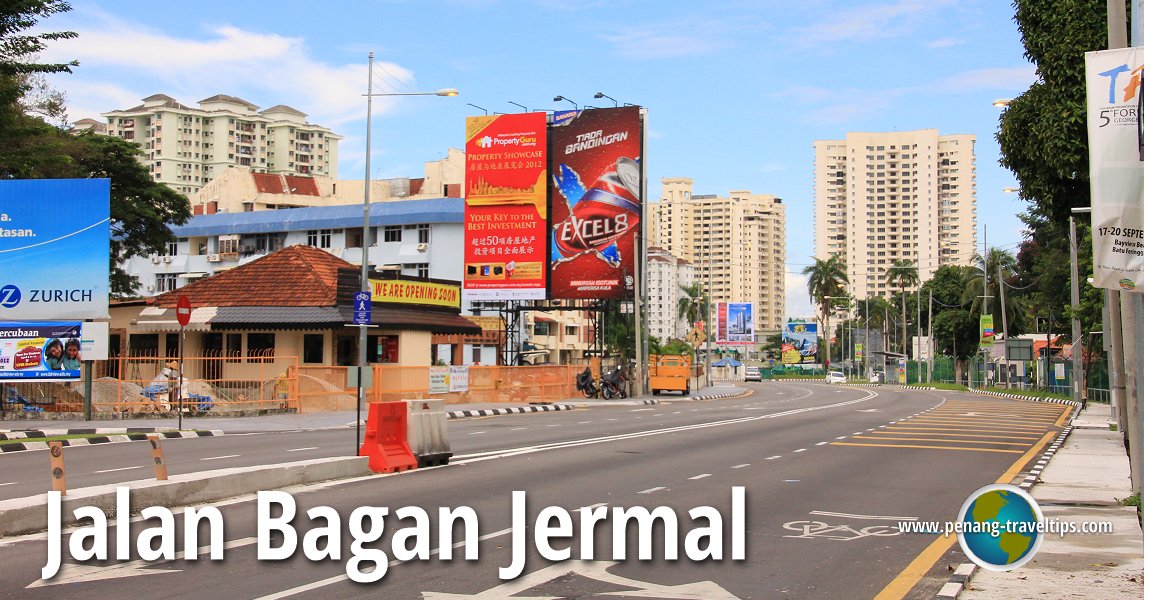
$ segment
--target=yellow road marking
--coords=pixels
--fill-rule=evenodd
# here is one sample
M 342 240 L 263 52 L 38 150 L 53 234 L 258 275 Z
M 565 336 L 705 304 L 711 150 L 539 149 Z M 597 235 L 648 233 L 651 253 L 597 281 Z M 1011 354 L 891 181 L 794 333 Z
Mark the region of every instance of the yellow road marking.
M 897 576 L 882 590 L 875 596 L 876 600 L 892 600 L 904 598 L 918 583 L 929 570 L 950 548 L 957 540 L 957 536 L 946 536 L 940 535 Z M 1019 459 L 998 479 L 995 483 L 1006 483 L 1013 479 L 1050 439 L 1054 438 L 1055 432 L 1049 432 Z
M 1022 435 L 1038 435 L 1042 433 L 1041 431 L 1022 430 L 1016 430 L 999 428 L 977 427 L 946 427 L 941 424 L 924 424 L 920 426 L 910 425 L 896 425 L 887 427 L 886 430 L 907 430 L 940 431 L 979 432 L 1008 434 L 1010 433 Z
M 862 436 L 854 436 L 850 439 L 862 439 L 892 441 L 918 441 L 963 443 L 996 445 L 1019 446 L 1027 447 L 1032 444 L 1027 443 L 1005 442 L 1000 442 L 976 440 L 942 440 L 934 438 L 889 438 Z
M 879 447 L 898 448 L 938 449 L 945 450 L 1006 453 L 1021 454 L 1021 450 L 990 449 L 980 448 L 939 446 L 917 445 L 887 444 L 869 444 L 861 443 L 833 442 L 832 445 L 849 446 Z
M 1006 436 L 979 434 L 932 433 L 927 433 L 911 431 L 904 432 L 884 430 L 875 430 L 872 434 L 895 435 L 925 435 L 955 437 L 968 437 L 992 439 L 1032 440 L 1033 439 L 1038 439 L 1039 436 L 1020 436 L 1016 435 Z
M 962 420 L 943 418 L 916 418 L 901 422 L 897 425 L 917 424 L 928 425 L 965 425 L 1008 428 L 1015 430 L 1026 430 L 1044 432 L 1049 429 L 1049 425 L 1036 426 L 1026 425 L 1021 425 L 1001 424 L 997 421 L 989 420 Z
M 1048 416 L 1022 417 L 1022 416 L 1000 413 L 986 413 L 972 414 L 968 411 L 964 412 L 933 412 L 933 411 L 915 418 L 929 417 L 950 418 L 977 419 L 995 419 L 1000 420 L 1005 419 L 1012 422 L 1035 423 L 1049 423 L 1052 419 Z
M 1068 406 L 1065 406 L 1060 417 L 1058 419 L 1055 424 L 1055 426 L 1060 428 L 1065 426 L 1065 422 L 1068 418 L 1072 411 L 1072 407 Z

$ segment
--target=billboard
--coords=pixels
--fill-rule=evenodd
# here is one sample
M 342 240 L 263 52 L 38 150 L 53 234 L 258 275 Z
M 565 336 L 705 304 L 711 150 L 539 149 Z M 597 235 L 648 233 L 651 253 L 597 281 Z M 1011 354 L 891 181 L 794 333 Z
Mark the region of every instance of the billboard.
M 106 179 L 0 180 L 0 321 L 21 321 L 108 318 L 110 234 L 110 180 Z
M 992 315 L 982 314 L 980 317 L 980 330 L 979 349 L 988 351 L 994 346 L 995 332 Z
M 635 265 L 636 237 L 639 233 L 642 213 L 641 120 L 639 107 L 587 110 L 551 128 L 551 192 L 550 297 L 558 299 L 622 299 L 632 295 L 636 281 Z
M 748 345 L 754 343 L 754 328 L 753 307 L 751 303 L 737 303 L 719 302 L 716 306 L 716 326 L 715 335 L 716 343 L 720 345 Z
M 464 220 L 465 228 L 463 295 L 464 300 L 496 300 L 541 299 L 546 298 L 547 204 L 546 113 L 525 113 L 467 118 Z
M 79 381 L 81 377 L 81 322 L 0 322 L 0 380 L 34 380 Z
M 1085 53 L 1086 72 L 1093 255 L 1094 259 L 1093 285 L 1098 288 L 1144 292 L 1144 228 L 1143 224 L 1144 178 L 1144 162 L 1142 154 L 1141 92 L 1144 79 L 1143 49 L 1139 47 Z
M 799 364 L 818 364 L 818 337 L 817 332 L 818 328 L 816 323 L 798 322 L 786 323 L 781 334 L 781 350 L 783 363 L 788 365 Z
M 459 285 L 430 282 L 403 280 L 380 280 L 370 279 L 371 297 L 371 302 L 380 303 L 406 304 L 426 306 L 439 306 L 457 309 L 461 307 Z

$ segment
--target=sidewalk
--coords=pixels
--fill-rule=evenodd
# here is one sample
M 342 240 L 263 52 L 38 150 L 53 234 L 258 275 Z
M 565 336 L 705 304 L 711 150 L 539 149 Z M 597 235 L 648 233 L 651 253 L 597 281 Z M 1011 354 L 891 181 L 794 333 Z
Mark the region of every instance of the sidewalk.
M 1009 572 L 977 571 L 959 598 L 965 599 L 1098 598 L 1141 598 L 1143 593 L 1144 542 L 1135 507 L 1121 506 L 1121 500 L 1131 495 L 1130 466 L 1119 433 L 1110 431 L 1108 405 L 1091 404 L 1073 423 L 1073 430 L 1030 491 L 1047 519 L 1057 518 L 1066 523 L 1103 522 L 1112 524 L 1114 532 L 1107 534 L 1068 534 L 1063 537 L 1047 533 L 1036 556 L 1020 569 Z
M 270 432 L 355 427 L 356 410 L 297 414 L 291 413 L 236 417 L 198 416 L 193 417 L 185 416 L 182 421 L 184 430 L 211 430 L 229 433 Z M 732 386 L 711 386 L 686 397 L 661 395 L 613 400 L 578 398 L 555 402 L 538 404 L 515 402 L 460 404 L 444 405 L 450 418 L 460 418 L 558 409 L 565 405 L 570 408 L 585 408 L 609 406 L 655 404 L 661 401 L 676 401 L 714 398 L 743 393 L 743 388 Z M 176 430 L 177 418 L 173 416 L 168 418 L 105 419 L 86 421 L 78 419 L 64 420 L 34 419 L 0 422 L 0 432 L 31 430 L 56 431 L 99 428 L 100 433 L 126 433 L 130 429 Z M 366 409 L 360 417 L 366 418 Z

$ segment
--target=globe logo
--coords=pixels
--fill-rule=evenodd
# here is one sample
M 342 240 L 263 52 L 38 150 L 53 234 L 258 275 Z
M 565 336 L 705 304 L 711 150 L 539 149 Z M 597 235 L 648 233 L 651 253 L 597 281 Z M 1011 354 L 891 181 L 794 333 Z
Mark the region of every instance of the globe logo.
M 957 526 L 959 543 L 968 557 L 982 568 L 994 571 L 1009 571 L 1020 567 L 1026 563 L 1036 554 L 1043 539 L 1043 517 L 1037 502 L 1026 492 L 1016 486 L 1005 484 L 991 484 L 977 490 L 967 498 L 959 513 Z

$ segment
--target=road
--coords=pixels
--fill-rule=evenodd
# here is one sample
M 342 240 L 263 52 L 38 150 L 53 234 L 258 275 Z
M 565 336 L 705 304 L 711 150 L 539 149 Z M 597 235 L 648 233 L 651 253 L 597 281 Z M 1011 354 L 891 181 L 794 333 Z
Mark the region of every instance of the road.
M 302 516 L 309 507 L 330 506 L 341 515 L 340 558 L 310 561 L 300 551 L 286 561 L 256 560 L 256 503 L 249 497 L 221 505 L 229 547 L 222 562 L 175 560 L 150 564 L 110 561 L 98 569 L 70 566 L 48 586 L 34 587 L 48 552 L 44 535 L 0 542 L 2 596 L 45 599 L 61 594 L 262 597 L 529 598 L 601 597 L 608 598 L 872 598 L 897 580 L 909 584 L 892 591 L 927 598 L 938 590 L 946 563 L 917 558 L 935 541 L 934 536 L 896 534 L 897 520 L 951 520 L 971 491 L 1021 470 L 1065 418 L 1065 407 L 937 392 L 833 387 L 817 384 L 766 383 L 741 399 L 498 417 L 452 423 L 450 435 L 457 458 L 446 467 L 291 490 L 299 514 L 294 522 L 300 539 L 324 522 Z M 347 517 L 363 506 L 389 507 L 383 539 L 367 546 L 396 556 L 389 536 L 415 524 L 411 519 L 395 519 L 397 509 L 421 506 L 430 516 L 428 559 L 395 560 L 381 581 L 364 585 L 346 580 L 352 533 Z M 478 517 L 478 560 L 439 560 L 438 507 L 470 507 Z M 665 524 L 643 536 L 631 524 L 621 560 L 613 557 L 615 509 L 664 507 L 674 510 L 678 527 L 671 544 L 681 556 L 666 561 Z M 555 549 L 569 548 L 576 559 L 587 545 L 595 561 L 543 560 L 535 536 L 562 521 L 533 522 L 549 506 L 573 516 L 572 535 L 551 540 Z M 214 451 L 199 444 L 246 442 L 252 453 L 298 444 L 308 436 L 347 432 L 302 432 L 294 434 L 214 438 L 171 445 L 175 453 Z M 689 560 L 682 554 L 701 540 L 718 541 L 689 531 L 704 524 L 687 513 L 700 507 L 713 507 L 722 518 L 721 560 Z M 580 535 L 581 506 L 613 509 L 585 538 Z M 516 491 L 524 492 L 527 535 L 519 543 L 512 534 Z M 508 582 L 498 577 L 520 547 L 527 556 L 523 575 Z M 655 560 L 637 561 L 639 540 L 650 540 Z M 133 537 L 155 521 L 133 525 Z M 745 560 L 732 559 L 744 542 Z M 738 511 L 738 497 L 745 494 L 745 511 Z M 201 455 L 185 464 L 203 464 Z

